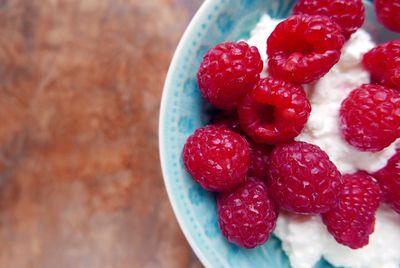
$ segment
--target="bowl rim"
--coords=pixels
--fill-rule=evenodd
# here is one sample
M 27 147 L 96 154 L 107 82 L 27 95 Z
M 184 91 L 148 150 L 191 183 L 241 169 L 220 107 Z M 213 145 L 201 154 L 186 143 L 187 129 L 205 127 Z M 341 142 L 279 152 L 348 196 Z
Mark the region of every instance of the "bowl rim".
M 163 139 L 164 135 L 166 118 L 166 100 L 171 91 L 172 81 L 172 73 L 177 67 L 179 60 L 179 55 L 181 55 L 184 49 L 184 45 L 190 37 L 190 33 L 194 30 L 195 26 L 199 24 L 203 18 L 203 14 L 207 13 L 211 9 L 214 2 L 213 0 L 205 0 L 201 5 L 191 20 L 183 34 L 173 55 L 172 60 L 167 73 L 163 89 L 161 100 L 159 118 L 158 138 L 159 146 L 159 154 L 161 165 L 161 170 L 165 187 L 167 192 L 168 198 L 171 204 L 174 214 L 179 226 L 190 246 L 202 264 L 206 267 L 211 267 L 211 264 L 205 254 L 194 241 L 184 223 L 182 214 L 178 208 L 177 200 L 173 198 L 171 184 L 168 184 L 166 160 L 165 149 L 165 143 Z

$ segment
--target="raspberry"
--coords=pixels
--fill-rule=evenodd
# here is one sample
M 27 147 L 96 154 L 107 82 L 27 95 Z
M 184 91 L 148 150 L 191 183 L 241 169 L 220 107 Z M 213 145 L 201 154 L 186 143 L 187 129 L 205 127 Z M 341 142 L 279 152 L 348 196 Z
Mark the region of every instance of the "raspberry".
M 250 149 L 246 140 L 238 134 L 223 127 L 213 126 L 209 126 L 195 130 L 194 134 L 188 138 L 183 149 L 183 158 L 185 167 L 194 180 L 207 190 L 214 191 L 225 191 L 233 188 L 245 181 L 250 162 Z
M 251 176 L 253 176 L 260 179 L 266 179 L 268 175 L 268 172 L 270 155 L 272 151 L 273 147 L 269 145 L 255 143 L 254 141 L 249 141 L 251 150 L 251 158 L 250 167 L 248 173 Z
M 341 49 L 344 45 L 345 39 L 341 32 L 341 28 L 327 17 L 321 16 L 296 15 L 290 17 L 277 25 L 275 29 L 269 37 L 267 43 L 268 64 L 271 75 L 289 82 L 300 84 L 313 82 L 325 75 L 339 60 L 341 53 Z
M 318 15 L 326 16 L 330 18 L 333 22 L 337 23 L 342 29 L 342 33 L 346 39 L 349 39 L 351 35 L 355 32 L 361 27 L 364 22 L 365 18 L 365 9 L 362 0 L 299 0 L 294 8 L 293 14 Z
M 363 59 L 363 63 L 366 69 L 370 72 L 372 81 L 379 84 L 390 87 L 400 90 L 400 40 L 395 40 L 377 46 L 364 55 Z
M 216 107 L 225 110 L 234 109 L 239 102 L 253 86 L 257 83 L 260 78 L 260 74 L 263 68 L 263 63 L 258 50 L 255 46 L 250 47 L 244 42 L 235 43 L 227 42 L 218 45 L 207 52 L 200 66 L 197 76 L 198 82 L 202 96 Z
M 400 1 L 398 0 L 375 0 L 375 11 L 379 21 L 386 27 L 392 31 L 399 32 L 400 32 Z
M 293 138 L 300 134 L 307 121 L 311 111 L 311 106 L 302 87 L 293 85 L 289 83 L 273 78 L 260 79 L 261 80 L 249 94 L 244 99 L 238 107 L 239 120 L 242 128 L 249 136 L 259 143 L 274 144 L 293 140 Z
M 387 165 L 383 168 L 372 175 L 377 179 L 381 189 L 383 196 L 383 200 L 391 206 L 396 212 L 400 214 L 400 149 L 397 149 L 396 153 L 393 157 L 389 159 Z
M 247 182 L 233 191 L 220 194 L 217 199 L 218 215 L 219 226 L 225 238 L 231 242 L 245 248 L 253 248 L 266 242 L 272 232 L 275 228 L 278 215 L 278 209 L 274 203 L 269 197 L 267 191 L 267 187 L 263 181 L 254 178 L 250 178 Z
M 376 181 L 370 176 L 362 171 L 357 173 L 343 176 L 343 185 L 341 193 L 339 197 L 339 205 L 323 215 L 322 213 L 322 218 L 328 230 L 334 237 L 338 243 L 345 245 L 353 249 L 361 248 L 369 243 L 369 235 L 374 232 L 375 218 L 375 213 L 379 205 L 380 199 L 380 190 Z
M 228 111 L 230 112 L 225 112 L 217 114 L 213 119 L 213 124 L 216 125 L 225 127 L 235 132 L 242 134 L 243 132 L 240 125 L 237 113 L 236 112 L 232 112 Z
M 369 84 L 365 84 L 358 88 L 352 91 L 347 98 L 343 101 L 340 112 L 340 116 L 341 130 L 344 137 L 348 143 L 362 151 L 368 151 L 375 152 L 380 151 L 388 146 L 400 137 L 400 93 L 392 89 L 377 85 Z
M 282 208 L 290 212 L 305 214 L 317 214 L 326 212 L 337 205 L 338 195 L 341 185 L 341 175 L 335 165 L 329 159 L 328 155 L 317 146 L 303 142 L 294 142 L 278 145 L 273 151 L 270 158 L 269 177 L 269 189 L 271 196 L 278 204 Z

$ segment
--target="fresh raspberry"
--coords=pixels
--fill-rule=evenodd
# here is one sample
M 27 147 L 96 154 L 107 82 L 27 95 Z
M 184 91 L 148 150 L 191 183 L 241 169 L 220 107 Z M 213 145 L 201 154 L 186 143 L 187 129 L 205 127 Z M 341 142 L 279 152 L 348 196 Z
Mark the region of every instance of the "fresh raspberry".
M 375 11 L 379 21 L 386 27 L 392 31 L 399 32 L 400 32 L 400 1 L 398 0 L 375 0 Z
M 313 82 L 325 75 L 339 60 L 341 53 L 341 49 L 344 45 L 345 39 L 341 32 L 341 28 L 327 17 L 323 16 L 295 15 L 290 17 L 277 25 L 275 29 L 269 37 L 267 41 L 267 48 L 269 72 L 274 76 L 289 82 L 300 84 Z
M 351 175 L 345 175 L 342 177 L 343 183 L 341 194 L 340 193 L 338 206 L 326 213 L 322 214 L 322 218 L 328 230 L 334 237 L 338 243 L 345 245 L 353 249 L 361 248 L 369 243 L 369 235 L 374 232 L 375 218 L 375 213 L 379 205 L 380 199 L 380 190 L 376 181 L 370 176 L 363 172 L 358 172 Z
M 237 113 L 230 111 L 226 111 L 228 112 L 223 112 L 218 114 L 213 117 L 213 124 L 216 125 L 225 127 L 235 132 L 242 134 L 243 132 L 240 125 Z
M 383 196 L 383 200 L 391 206 L 396 212 L 400 214 L 400 149 L 397 149 L 396 153 L 393 157 L 389 159 L 387 165 L 383 168 L 372 175 L 377 179 L 381 189 Z
M 219 226 L 225 238 L 231 242 L 245 248 L 253 248 L 266 242 L 272 232 L 275 228 L 278 215 L 278 209 L 274 202 L 269 198 L 266 185 L 263 181 L 253 178 L 249 178 L 246 183 L 237 188 L 233 191 L 220 194 L 217 199 L 218 215 Z
M 210 125 L 206 127 L 197 129 L 194 134 L 189 137 L 186 142 L 183 149 L 183 159 L 185 167 L 194 180 L 200 184 L 204 189 L 212 191 L 224 191 L 232 189 L 245 181 L 250 163 L 250 148 L 248 142 L 238 134 L 223 127 Z
M 228 42 L 218 45 L 207 52 L 201 64 L 197 75 L 198 83 L 202 96 L 216 107 L 225 110 L 234 109 L 238 103 L 257 82 L 260 78 L 260 74 L 263 68 L 263 63 L 258 50 L 255 46 L 250 47 L 247 43 L 243 42 L 236 43 Z
M 348 143 L 362 151 L 368 151 L 375 152 L 383 150 L 400 137 L 400 93 L 392 89 L 377 85 L 371 84 L 365 84 L 358 88 L 352 91 L 347 98 L 343 101 L 340 112 L 340 116 L 341 130 L 344 137 Z
M 371 76 L 371 80 L 375 83 L 394 88 L 400 91 L 400 40 L 395 40 L 377 46 L 364 55 L 363 59 L 363 63 L 366 69 L 370 72 Z
M 364 22 L 365 18 L 365 9 L 362 0 L 299 0 L 293 10 L 293 14 L 318 15 L 326 16 L 330 18 L 333 22 L 337 23 L 342 29 L 342 33 L 346 39 L 349 39 L 351 35 L 355 32 L 361 27 Z
M 269 161 L 271 153 L 273 149 L 273 147 L 269 145 L 261 144 L 253 142 L 255 141 L 249 140 L 249 142 L 251 150 L 251 158 L 250 167 L 248 173 L 251 176 L 253 176 L 260 179 L 265 179 L 268 177 Z
M 238 107 L 239 120 L 242 128 L 249 136 L 259 143 L 274 144 L 293 140 L 293 138 L 300 134 L 307 121 L 311 111 L 311 106 L 302 87 L 293 85 L 284 81 L 269 77 L 265 79 L 261 79 L 252 91 L 246 96 Z
M 294 142 L 290 143 L 277 145 L 273 151 L 270 158 L 269 177 L 268 183 L 271 196 L 278 204 L 282 208 L 290 212 L 305 214 L 317 214 L 326 212 L 337 205 L 338 195 L 341 185 L 341 175 L 337 168 L 330 160 L 327 154 L 317 146 L 303 142 Z

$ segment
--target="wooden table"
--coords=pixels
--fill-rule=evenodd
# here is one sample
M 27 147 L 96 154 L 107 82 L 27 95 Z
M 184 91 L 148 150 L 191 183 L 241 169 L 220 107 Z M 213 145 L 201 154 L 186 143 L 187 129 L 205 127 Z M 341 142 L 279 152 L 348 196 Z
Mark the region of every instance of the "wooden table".
M 159 165 L 157 133 L 160 96 L 167 69 L 177 42 L 191 17 L 202 1 L 197 0 L 0 0 L 0 267 L 10 268 L 41 267 L 47 268 L 138 267 L 201 267 L 178 227 L 165 191 Z

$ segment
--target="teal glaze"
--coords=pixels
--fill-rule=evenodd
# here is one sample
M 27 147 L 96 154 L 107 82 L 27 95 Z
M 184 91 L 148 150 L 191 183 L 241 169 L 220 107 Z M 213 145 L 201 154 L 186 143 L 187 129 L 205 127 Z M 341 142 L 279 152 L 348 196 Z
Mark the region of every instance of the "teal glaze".
M 192 21 L 184 35 L 178 47 L 170 67 L 163 94 L 160 117 L 159 135 L 160 143 L 160 154 L 164 179 L 168 194 L 178 221 L 187 239 L 203 264 L 207 267 L 240 267 L 244 268 L 257 267 L 264 267 L 285 268 L 290 267 L 287 257 L 283 251 L 279 240 L 273 237 L 263 246 L 250 250 L 242 249 L 225 241 L 218 228 L 215 200 L 214 194 L 205 191 L 195 183 L 185 171 L 181 157 L 182 148 L 187 137 L 196 129 L 204 125 L 208 121 L 203 112 L 204 106 L 196 83 L 196 73 L 202 58 L 208 49 L 223 41 L 235 41 L 249 36 L 249 32 L 255 25 L 262 14 L 267 13 L 276 18 L 283 18 L 289 15 L 295 0 L 206 0 Z M 395 35 L 381 29 L 375 21 L 370 4 L 367 4 L 368 22 L 364 27 L 371 32 L 376 39 L 383 41 Z M 315 267 L 322 268 L 333 267 L 323 260 Z

